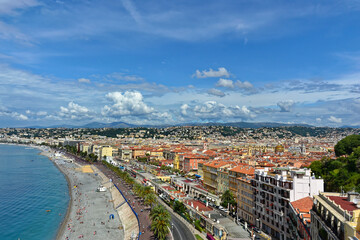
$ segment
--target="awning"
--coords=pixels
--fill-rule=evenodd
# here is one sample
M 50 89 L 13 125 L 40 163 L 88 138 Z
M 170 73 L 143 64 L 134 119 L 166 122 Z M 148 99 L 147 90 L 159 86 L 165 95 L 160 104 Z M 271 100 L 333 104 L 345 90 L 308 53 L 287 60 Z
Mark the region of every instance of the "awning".
M 201 175 L 195 174 L 195 177 L 201 178 Z

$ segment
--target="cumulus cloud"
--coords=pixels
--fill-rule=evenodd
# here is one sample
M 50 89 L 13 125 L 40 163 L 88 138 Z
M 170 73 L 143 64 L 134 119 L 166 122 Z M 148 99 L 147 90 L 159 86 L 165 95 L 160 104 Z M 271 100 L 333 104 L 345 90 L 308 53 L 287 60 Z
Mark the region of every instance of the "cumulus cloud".
M 67 107 L 63 107 L 63 106 L 60 107 L 60 111 L 58 114 L 59 116 L 63 118 L 76 119 L 80 119 L 89 118 L 91 113 L 89 109 L 83 106 L 81 106 L 73 102 L 69 102 Z
M 187 110 L 189 107 L 189 105 L 187 104 L 183 104 L 180 108 L 181 109 L 181 113 L 184 115 L 187 115 Z
M 191 106 L 186 104 L 186 114 L 182 114 L 191 120 L 198 120 L 202 121 L 206 120 L 217 121 L 230 121 L 237 120 L 241 119 L 242 120 L 254 118 L 255 114 L 250 111 L 246 106 L 225 106 L 224 104 L 213 101 L 207 101 L 200 104 L 193 105 Z
M 293 100 L 287 100 L 285 101 L 281 101 L 277 103 L 277 105 L 280 109 L 281 112 L 290 112 L 292 107 L 295 103 Z
M 225 93 L 220 90 L 213 88 L 211 90 L 210 88 L 207 92 L 208 94 L 213 95 L 219 97 L 224 97 L 225 95 Z
M 342 123 L 342 118 L 338 118 L 334 116 L 331 116 L 327 119 L 331 122 L 336 123 Z
M 82 78 L 78 79 L 78 82 L 81 83 L 90 83 L 92 82 L 88 79 L 84 78 Z
M 0 106 L 0 116 L 9 117 L 13 118 L 17 120 L 28 120 L 28 117 L 26 115 L 16 112 L 8 110 L 6 107 Z
M 218 87 L 233 88 L 234 88 L 234 85 L 232 80 L 220 78 L 216 85 Z
M 235 86 L 241 89 L 252 89 L 253 87 L 253 86 L 250 82 L 246 81 L 243 82 L 239 80 L 238 79 L 235 83 Z
M 230 75 L 230 73 L 223 67 L 219 67 L 217 71 L 210 68 L 209 70 L 202 70 L 204 71 L 196 70 L 196 71 L 193 75 L 193 77 L 200 78 L 218 77 L 229 77 Z
M 141 93 L 137 91 L 127 91 L 123 93 L 121 92 L 113 92 L 106 94 L 106 98 L 110 100 L 114 103 L 112 106 L 105 105 L 102 110 L 102 114 L 105 116 L 118 117 L 129 115 L 145 115 L 150 113 L 155 110 L 151 107 L 150 107 L 143 102 L 143 97 Z

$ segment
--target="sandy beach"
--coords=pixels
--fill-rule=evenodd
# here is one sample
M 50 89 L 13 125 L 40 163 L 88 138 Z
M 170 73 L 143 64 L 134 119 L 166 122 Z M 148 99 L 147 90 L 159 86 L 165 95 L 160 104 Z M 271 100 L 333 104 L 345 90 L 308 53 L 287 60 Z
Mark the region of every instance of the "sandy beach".
M 54 152 L 43 150 L 42 154 L 48 156 L 61 171 L 63 172 L 67 179 L 71 196 L 67 213 L 57 235 L 57 240 L 70 239 L 124 239 L 124 234 L 123 227 L 118 214 L 114 207 L 113 200 L 109 188 L 104 192 L 97 192 L 96 189 L 101 185 L 108 186 L 112 185 L 105 183 L 109 180 L 103 174 L 99 174 L 99 170 L 88 165 L 82 166 L 76 163 L 67 161 L 68 159 L 54 155 Z

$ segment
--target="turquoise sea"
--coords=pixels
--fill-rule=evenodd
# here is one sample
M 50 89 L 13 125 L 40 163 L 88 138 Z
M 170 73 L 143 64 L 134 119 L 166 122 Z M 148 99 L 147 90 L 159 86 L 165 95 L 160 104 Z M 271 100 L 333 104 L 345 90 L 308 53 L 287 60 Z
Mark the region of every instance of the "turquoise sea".
M 46 156 L 38 155 L 40 151 L 36 149 L 21 146 L 7 145 L 0 145 L 0 240 L 46 240 L 55 239 L 58 230 L 62 221 L 66 214 L 69 201 L 69 194 L 66 180 L 64 176 Z M 49 213 L 45 210 L 51 210 Z

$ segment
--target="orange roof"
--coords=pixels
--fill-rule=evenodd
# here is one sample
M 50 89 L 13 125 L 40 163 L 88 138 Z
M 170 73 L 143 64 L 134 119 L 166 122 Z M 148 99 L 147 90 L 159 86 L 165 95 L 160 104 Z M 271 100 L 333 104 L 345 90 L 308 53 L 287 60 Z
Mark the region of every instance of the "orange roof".
M 309 213 L 313 206 L 313 199 L 310 197 L 307 197 L 291 202 L 291 204 L 295 210 L 300 212 L 301 213 Z
M 245 164 L 241 164 L 243 165 L 239 165 L 234 168 L 233 168 L 228 171 L 236 172 L 249 175 L 254 175 L 255 169 L 255 168 Z

